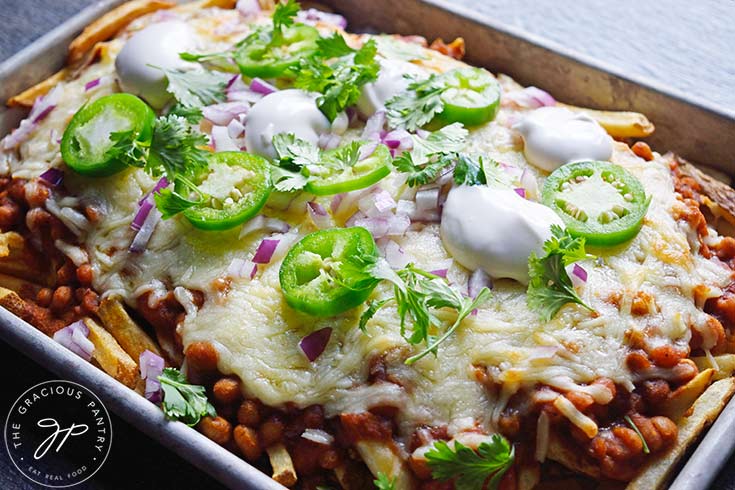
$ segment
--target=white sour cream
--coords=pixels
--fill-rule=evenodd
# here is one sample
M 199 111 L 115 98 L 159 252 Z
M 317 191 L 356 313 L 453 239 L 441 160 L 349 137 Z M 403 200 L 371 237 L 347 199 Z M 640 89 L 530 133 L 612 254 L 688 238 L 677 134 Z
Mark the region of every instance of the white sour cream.
M 575 113 L 567 109 L 558 107 L 543 107 L 533 111 L 521 121 L 514 126 L 523 136 L 525 157 L 532 164 L 546 171 L 551 172 L 568 162 L 583 160 L 609 160 L 612 154 L 612 140 L 603 128 L 592 118 L 584 114 Z
M 166 89 L 167 83 L 164 72 L 154 66 L 168 69 L 185 68 L 192 66 L 180 58 L 178 53 L 195 49 L 197 36 L 190 26 L 180 21 L 168 21 L 152 24 L 134 34 L 125 44 L 115 60 L 115 67 L 123 90 L 141 97 L 155 108 L 160 109 L 170 100 L 171 96 Z
M 451 189 L 444 205 L 441 223 L 441 236 L 444 246 L 456 261 L 469 270 L 482 269 L 494 278 L 511 278 L 523 283 L 528 283 L 528 259 L 531 252 L 542 253 L 542 245 L 551 235 L 550 227 L 553 223 L 563 226 L 561 219 L 548 207 L 522 198 L 513 189 L 498 189 L 485 186 L 462 186 Z
M 403 76 L 406 75 L 413 75 L 421 79 L 426 78 L 427 74 L 423 69 L 412 63 L 406 61 L 389 59 L 383 59 L 379 61 L 381 66 L 377 81 L 363 85 L 360 98 L 357 103 L 357 107 L 363 115 L 370 116 L 380 110 L 385 110 L 385 103 L 396 95 L 406 90 L 411 81 Z
M 276 156 L 275 150 L 272 144 L 273 136 L 280 133 L 292 133 L 297 137 L 316 145 L 321 134 L 333 132 L 339 134 L 344 133 L 347 127 L 347 118 L 344 113 L 340 114 L 332 124 L 319 109 L 316 102 L 317 95 L 308 93 L 297 89 L 290 89 L 274 92 L 260 99 L 248 112 L 245 127 L 246 150 L 273 160 Z

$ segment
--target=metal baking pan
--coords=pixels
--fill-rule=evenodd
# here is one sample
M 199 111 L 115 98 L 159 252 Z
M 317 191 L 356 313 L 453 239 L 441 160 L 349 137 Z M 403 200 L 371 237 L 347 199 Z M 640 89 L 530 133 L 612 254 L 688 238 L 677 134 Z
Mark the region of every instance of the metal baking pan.
M 735 173 L 735 139 L 727 136 L 735 134 L 735 112 L 719 108 L 654 83 L 626 75 L 613 68 L 514 28 L 496 22 L 446 0 L 403 0 L 397 5 L 394 0 L 321 0 L 324 4 L 345 15 L 354 30 L 423 35 L 429 39 L 463 37 L 467 42 L 467 59 L 470 63 L 508 74 L 523 84 L 532 84 L 547 90 L 564 102 L 600 109 L 634 110 L 646 114 L 658 127 L 649 141 L 655 149 L 674 151 L 691 160 L 720 170 L 731 176 Z M 167 422 L 159 408 L 0 307 L 0 338 L 62 377 L 94 388 L 107 407 L 132 424 L 232 489 L 273 489 L 284 488 L 238 457 L 179 422 Z M 87 24 L 124 0 L 101 0 L 82 11 L 0 65 L 0 99 L 4 100 L 50 75 L 63 66 L 69 41 Z M 670 487 L 675 490 L 706 490 L 735 448 L 735 439 L 729 436 L 735 429 L 735 399 L 724 410 Z M 21 110 L 2 107 L 0 111 L 0 137 L 13 128 L 24 115 Z

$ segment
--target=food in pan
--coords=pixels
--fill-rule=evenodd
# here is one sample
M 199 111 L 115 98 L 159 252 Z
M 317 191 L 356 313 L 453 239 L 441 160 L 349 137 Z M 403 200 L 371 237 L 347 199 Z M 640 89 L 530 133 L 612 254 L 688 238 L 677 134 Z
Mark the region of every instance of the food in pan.
M 463 41 L 426 43 L 424 38 L 346 33 L 344 18 L 290 2 L 275 5 L 206 1 L 178 6 L 142 0 L 127 3 L 88 27 L 71 46 L 68 68 L 9 101 L 31 109 L 27 118 L 1 142 L 0 304 L 159 405 L 169 418 L 187 423 L 291 488 L 482 489 L 662 487 L 687 449 L 732 396 L 735 347 L 733 190 L 672 154 L 659 154 L 639 140 L 654 130 L 641 114 L 606 112 L 565 105 L 539 89 L 461 62 Z

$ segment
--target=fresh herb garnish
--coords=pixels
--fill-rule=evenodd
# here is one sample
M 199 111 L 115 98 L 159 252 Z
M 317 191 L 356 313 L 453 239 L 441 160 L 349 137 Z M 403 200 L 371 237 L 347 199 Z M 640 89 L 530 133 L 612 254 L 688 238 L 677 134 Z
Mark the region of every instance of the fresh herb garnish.
M 434 181 L 442 170 L 454 163 L 458 157 L 457 153 L 464 147 L 468 132 L 461 123 L 454 123 L 430 134 L 425 138 L 413 136 L 413 148 L 411 152 L 405 151 L 399 156 L 394 159 L 394 165 L 397 170 L 407 174 L 407 184 L 412 187 L 424 185 Z
M 378 49 L 378 53 L 388 59 L 399 59 L 409 61 L 425 60 L 429 58 L 424 47 L 418 44 L 395 39 L 392 35 L 381 35 L 373 37 L 376 41 Z
M 624 419 L 629 425 L 636 433 L 640 439 L 642 443 L 643 451 L 644 454 L 650 454 L 650 449 L 645 439 L 637 426 L 627 414 Z
M 426 79 L 420 80 L 407 76 L 413 80 L 409 85 L 407 90 L 395 96 L 386 103 L 387 114 L 386 114 L 389 125 L 394 128 L 403 127 L 410 131 L 418 129 L 429 123 L 434 117 L 443 110 L 442 93 L 447 89 L 442 75 L 433 74 Z
M 203 416 L 216 416 L 216 410 L 208 400 L 203 386 L 189 384 L 184 376 L 176 368 L 165 368 L 158 378 L 163 394 L 162 408 L 166 417 L 171 420 L 178 420 L 190 426 L 196 425 Z
M 205 196 L 194 184 L 184 177 L 178 176 L 175 181 L 174 184 L 159 190 L 153 195 L 157 208 L 162 214 L 162 219 L 168 219 L 192 207 L 202 203 Z M 199 196 L 195 201 L 189 197 L 193 195 Z
M 317 40 L 318 49 L 312 56 L 305 59 L 293 70 L 296 74 L 295 87 L 312 92 L 317 92 L 321 94 L 317 100 L 317 105 L 330 122 L 334 121 L 338 114 L 347 107 L 355 104 L 359 99 L 362 86 L 377 79 L 380 66 L 375 57 L 377 50 L 376 43 L 372 40 L 365 43 L 360 49 L 356 50 L 348 46 L 341 34 L 335 33 L 330 37 Z
M 454 180 L 457 185 L 467 185 L 471 186 L 478 185 L 487 185 L 487 179 L 484 168 L 483 157 L 481 156 L 474 157 L 466 154 L 460 154 L 454 169 Z
M 292 26 L 295 22 L 295 18 L 300 10 L 300 4 L 294 0 L 289 0 L 285 3 L 277 3 L 276 7 L 272 16 L 273 33 L 272 36 L 272 44 L 275 45 L 281 44 L 283 39 L 283 29 L 287 27 Z
M 166 115 L 157 119 L 151 144 L 149 157 L 146 163 L 146 171 L 154 176 L 166 175 L 169 180 L 173 182 L 180 176 L 195 181 L 208 167 L 207 159 L 209 152 L 198 147 L 208 145 L 206 137 L 192 128 L 185 119 L 179 116 Z
M 583 302 L 574 289 L 572 282 L 565 268 L 572 263 L 592 257 L 585 252 L 585 238 L 573 237 L 558 225 L 551 225 L 552 237 L 543 244 L 544 255 L 540 257 L 533 251 L 529 258 L 529 273 L 530 279 L 527 292 L 527 303 L 530 309 L 538 312 L 543 321 L 549 321 L 566 303 L 576 303 L 591 311 L 595 311 Z
M 396 304 L 401 323 L 400 331 L 405 340 L 412 345 L 427 343 L 427 348 L 406 360 L 406 364 L 412 364 L 431 353 L 436 355 L 439 345 L 449 338 L 467 316 L 476 308 L 487 300 L 491 294 L 489 288 L 483 288 L 474 299 L 463 295 L 460 291 L 450 286 L 446 280 L 409 264 L 406 268 L 397 271 L 397 279 L 380 273 L 373 267 L 376 276 L 390 280 L 394 285 L 393 297 L 386 300 L 368 302 L 368 307 L 360 319 L 360 327 L 364 332 L 367 323 L 381 308 L 392 301 Z M 454 309 L 457 313 L 456 319 L 448 328 L 432 311 L 441 308 Z M 411 324 L 411 336 L 406 336 L 406 327 L 409 320 Z
M 490 442 L 482 442 L 476 451 L 456 441 L 453 449 L 444 441 L 436 441 L 432 449 L 425 453 L 427 464 L 431 468 L 433 477 L 442 481 L 453 479 L 455 490 L 476 490 L 481 489 L 496 490 L 503 476 L 513 464 L 515 456 L 514 449 L 504 437 L 494 433 Z
M 395 490 L 395 479 L 389 478 L 386 474 L 382 472 L 378 472 L 377 477 L 373 482 L 375 486 L 378 490 Z
M 164 72 L 168 80 L 167 91 L 173 95 L 177 102 L 187 108 L 198 108 L 218 103 L 225 100 L 225 89 L 229 75 L 220 72 L 192 70 L 168 69 L 156 67 Z

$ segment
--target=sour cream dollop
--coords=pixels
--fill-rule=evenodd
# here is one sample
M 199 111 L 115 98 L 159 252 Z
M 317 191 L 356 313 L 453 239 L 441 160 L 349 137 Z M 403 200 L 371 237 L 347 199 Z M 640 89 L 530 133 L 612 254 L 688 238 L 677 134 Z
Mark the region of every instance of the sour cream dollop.
M 523 136 L 525 157 L 532 164 L 546 171 L 551 172 L 568 162 L 583 160 L 609 160 L 612 154 L 612 140 L 603 128 L 593 119 L 587 115 L 576 113 L 562 107 L 543 107 L 533 111 L 521 121 L 514 126 Z
M 141 97 L 155 108 L 160 109 L 170 100 L 171 96 L 166 90 L 167 82 L 164 72 L 156 67 L 168 69 L 184 69 L 192 65 L 179 58 L 179 53 L 196 48 L 197 36 L 191 27 L 181 21 L 167 21 L 150 25 L 133 35 L 125 44 L 115 60 L 115 67 L 123 90 Z
M 528 282 L 528 259 L 532 251 L 541 254 L 544 241 L 551 237 L 551 224 L 563 225 L 561 219 L 548 207 L 522 198 L 513 189 L 497 189 L 484 186 L 461 186 L 451 189 L 444 205 L 440 231 L 444 246 L 456 261 L 466 268 L 472 270 L 482 269 L 494 278 L 512 278 L 524 284 Z
M 402 60 L 382 59 L 380 62 L 381 67 L 376 81 L 363 86 L 360 98 L 357 103 L 357 107 L 361 113 L 367 116 L 371 116 L 377 111 L 385 109 L 385 103 L 396 95 L 406 90 L 411 81 L 403 75 L 413 75 L 421 79 L 426 78 L 427 74 L 423 69 L 412 63 Z
M 296 89 L 289 89 L 274 92 L 264 97 L 254 104 L 247 114 L 245 129 L 246 148 L 250 152 L 272 159 L 276 158 L 276 153 L 272 143 L 273 136 L 280 133 L 292 133 L 298 138 L 308 141 L 314 145 L 318 144 L 320 134 L 332 133 L 341 134 L 346 130 L 348 122 L 346 115 L 342 113 L 331 124 L 328 119 L 319 109 L 316 102 L 317 94 L 312 94 Z

